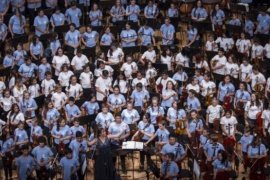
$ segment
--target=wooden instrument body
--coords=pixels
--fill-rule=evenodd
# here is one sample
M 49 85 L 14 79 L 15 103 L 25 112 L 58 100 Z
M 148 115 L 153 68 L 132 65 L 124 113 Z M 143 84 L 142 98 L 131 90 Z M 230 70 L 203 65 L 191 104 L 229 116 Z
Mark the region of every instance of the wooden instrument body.
M 239 116 L 243 116 L 244 114 L 244 103 L 239 101 L 236 105 L 235 112 L 236 115 Z
M 180 135 L 184 135 L 186 132 L 185 122 L 180 120 L 178 120 L 175 122 L 176 130 L 175 128 L 175 133 Z
M 213 121 L 213 130 L 217 133 L 219 133 L 220 127 L 220 118 L 215 118 Z
M 65 153 L 65 145 L 63 141 L 59 143 L 58 148 L 58 153 L 62 155 L 66 154 Z
M 43 179 L 48 179 L 49 178 L 49 174 L 47 169 L 46 166 L 42 166 L 41 168 L 40 166 L 39 174 L 40 172 L 40 177 Z
M 114 109 L 114 116 L 115 118 L 117 114 L 120 113 L 120 107 L 118 107 Z
M 213 165 L 212 167 L 213 160 L 209 161 L 208 160 L 206 164 L 207 168 L 207 172 L 204 174 L 203 179 L 204 180 L 208 180 L 213 179 Z
M 156 118 L 156 124 L 159 124 L 163 119 L 164 118 L 160 115 L 159 114 Z
M 204 99 L 204 106 L 207 107 L 211 105 L 212 103 L 212 97 L 210 95 L 206 95 Z
M 231 108 L 231 104 L 230 103 L 231 97 L 229 96 L 224 96 L 223 101 L 223 105 L 226 110 L 230 110 Z
M 255 161 L 253 158 L 251 162 L 250 161 L 250 165 L 251 167 L 254 161 L 255 163 L 253 166 L 250 171 L 250 180 L 258 180 L 256 179 L 265 180 L 266 178 L 266 174 L 264 172 L 264 167 L 266 160 L 266 158 L 263 158 L 259 159 L 255 162 Z M 262 173 L 257 173 L 260 171 Z
M 259 67 L 260 67 L 260 61 L 258 57 L 255 57 L 254 60 L 255 65 Z
M 194 7 L 196 3 L 196 0 L 184 0 L 186 1 L 182 1 L 180 4 L 180 5 L 179 9 L 181 14 L 188 15 L 192 12 L 192 10 Z
M 158 93 L 162 95 L 163 87 L 163 86 L 160 81 L 160 84 L 158 86 Z
M 68 117 L 67 119 L 65 108 L 64 110 L 64 107 L 61 107 L 59 110 L 59 112 L 61 116 L 62 118 L 63 116 L 63 119 L 67 121 Z
M 222 35 L 222 25 L 215 24 L 214 28 L 215 26 L 215 34 L 219 37 L 223 36 Z
M 144 136 L 144 135 L 139 129 L 139 131 L 137 135 L 137 136 L 134 137 L 134 141 L 138 142 L 142 141 L 141 140 Z
M 193 150 L 197 150 L 199 145 L 199 142 L 200 134 L 196 129 L 195 132 L 191 133 L 191 136 L 190 141 L 191 147 Z
M 263 121 L 261 115 L 262 117 L 262 111 L 261 111 L 257 113 L 256 118 L 256 128 L 255 126 L 257 134 L 257 135 L 262 138 L 264 137 L 263 133 L 264 129 Z
M 156 83 L 155 79 L 150 77 L 149 80 L 149 87 L 152 89 L 154 89 L 156 85 Z
M 38 137 L 35 135 L 32 136 L 33 143 L 32 144 L 32 148 L 36 148 L 34 147 L 38 146 L 39 142 L 38 144 Z
M 200 167 L 200 171 L 203 172 L 207 171 L 207 166 L 205 162 L 206 162 L 206 156 L 205 156 L 203 147 L 201 147 L 199 148 L 198 157 L 198 162 Z
M 225 137 L 223 140 L 223 142 L 224 148 L 227 152 L 229 147 L 234 147 L 236 142 L 235 143 L 235 139 L 231 137 Z
M 217 172 L 216 177 L 217 180 L 229 180 L 230 179 L 229 172 L 224 170 L 219 170 L 221 171 Z
M 146 113 L 148 108 L 148 104 L 147 101 L 143 103 L 143 113 Z
M 17 127 L 16 125 L 11 125 L 10 123 L 9 127 L 9 131 L 10 135 L 14 135 L 14 132 Z

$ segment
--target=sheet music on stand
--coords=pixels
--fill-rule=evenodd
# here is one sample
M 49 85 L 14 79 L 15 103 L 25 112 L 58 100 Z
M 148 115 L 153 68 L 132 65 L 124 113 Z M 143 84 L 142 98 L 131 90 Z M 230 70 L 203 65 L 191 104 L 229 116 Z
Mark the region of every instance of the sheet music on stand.
M 197 162 L 198 161 L 194 159 L 193 170 L 194 174 L 196 175 L 196 179 L 199 180 L 200 178 L 200 168 Z
M 123 142 L 122 147 L 122 149 L 137 150 L 143 150 L 143 145 L 144 147 L 143 142 L 129 141 L 125 141 L 127 142 Z

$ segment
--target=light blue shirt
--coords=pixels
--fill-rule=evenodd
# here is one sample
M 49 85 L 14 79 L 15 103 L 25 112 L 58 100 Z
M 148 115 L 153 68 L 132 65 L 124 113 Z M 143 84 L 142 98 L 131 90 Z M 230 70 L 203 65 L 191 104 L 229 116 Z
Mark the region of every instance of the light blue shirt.
M 76 137 L 76 132 L 79 131 L 83 134 L 85 133 L 85 131 L 83 127 L 83 126 L 78 125 L 80 126 L 76 127 L 74 126 L 70 127 L 70 129 L 73 137 L 72 138 L 73 141 Z
M 63 24 L 65 20 L 65 17 L 63 13 L 60 13 L 58 14 L 55 13 L 51 16 L 50 21 L 51 22 L 56 26 L 59 26 Z
M 104 128 L 110 123 L 114 121 L 115 121 L 115 120 L 112 114 L 109 112 L 105 114 L 101 112 L 99 113 L 98 114 L 95 120 L 98 125 L 99 123 L 102 127 L 103 128 Z
M 7 7 L 8 5 L 9 7 L 10 0 L 1 0 L 0 5 L 0 13 L 4 13 Z M 8 14 L 8 11 L 7 12 Z
M 253 36 L 253 28 L 255 27 L 253 22 L 250 20 L 245 20 L 244 27 L 245 32 L 249 34 L 251 36 Z M 250 29 L 251 30 L 246 30 L 246 29 Z
M 169 142 L 169 136 L 170 132 L 166 129 L 162 130 L 159 128 L 155 133 L 155 134 L 158 138 L 158 142 Z
M 74 103 L 71 107 L 68 103 L 65 107 L 65 109 L 68 115 L 68 118 L 71 119 L 78 116 L 81 112 L 77 105 L 75 104 Z
M 37 68 L 36 64 L 32 63 L 30 65 L 26 65 L 25 63 L 23 64 L 19 67 L 18 73 L 19 72 L 25 75 L 30 78 L 33 77 L 35 77 L 35 70 L 38 70 L 38 66 Z M 26 78 L 24 77 L 22 77 L 22 81 L 25 82 L 26 80 Z
M 79 39 L 81 36 L 79 31 L 75 29 L 72 33 L 72 31 L 68 31 L 66 34 L 65 39 L 69 44 L 74 45 L 78 45 L 79 41 Z
M 53 153 L 49 147 L 48 146 L 44 146 L 42 149 L 40 146 L 35 147 L 32 151 L 32 155 L 37 159 L 37 162 L 48 162 L 49 158 L 52 157 L 53 157 Z M 36 168 L 39 169 L 41 168 L 39 166 L 36 162 Z M 46 164 L 46 168 L 49 168 L 50 164 L 48 164 L 50 163 Z
M 1 24 L 0 25 L 0 29 L 1 35 L 0 36 L 0 40 L 3 40 L 3 37 L 6 35 L 7 31 L 7 26 L 3 23 Z
M 194 120 L 189 121 L 188 123 L 188 127 L 189 133 L 195 133 L 195 131 L 201 129 L 199 128 L 203 127 L 203 123 L 201 119 L 200 118 L 197 122 Z
M 266 152 L 266 148 L 264 144 L 260 144 L 260 148 L 259 146 L 253 147 L 254 146 L 249 146 L 248 151 L 248 155 L 251 156 L 261 155 L 265 153 Z
M 95 112 L 99 110 L 100 108 L 98 103 L 96 102 L 93 103 L 89 101 L 85 101 L 82 106 L 85 110 L 86 109 L 88 114 L 90 115 L 95 114 Z
M 30 9 L 40 8 L 41 6 L 41 2 L 36 2 L 38 3 L 27 3 L 27 8 Z
M 153 107 L 149 106 L 147 110 L 147 113 L 151 113 L 150 114 L 151 123 L 155 125 L 156 123 L 157 125 L 156 118 L 158 115 L 158 114 L 163 115 L 164 115 L 164 111 L 163 107 L 159 106 L 160 107 Z
M 75 24 L 77 26 L 75 27 L 80 27 L 80 18 L 82 15 L 82 13 L 80 9 L 78 8 L 74 9 L 74 10 L 71 8 L 70 8 L 66 10 L 65 15 L 70 22 Z
M 71 135 L 72 135 L 71 132 L 71 131 L 68 125 L 63 126 L 65 127 L 60 127 L 59 131 L 57 130 L 57 126 L 54 126 L 51 132 L 51 134 L 56 136 L 65 137 Z M 57 144 L 59 144 L 59 142 L 60 144 L 59 139 L 54 138 L 54 142 Z M 71 140 L 67 139 L 63 141 L 64 144 L 68 144 L 70 141 Z
M 175 123 L 177 119 L 182 119 L 187 116 L 186 115 L 186 114 L 184 110 L 182 109 L 177 110 L 172 107 L 170 107 L 167 112 L 167 117 L 169 117 L 171 121 L 169 125 L 169 126 L 173 127 L 174 130 L 176 128 Z
M 127 124 L 131 124 L 134 118 L 135 119 L 140 118 L 140 116 L 137 110 L 136 109 L 132 109 L 130 112 L 128 109 L 126 109 L 122 111 L 121 115 L 123 122 L 125 122 Z
M 51 3 L 54 3 L 58 1 L 56 0 L 47 0 Z M 47 1 L 46 2 L 46 6 L 48 7 L 52 7 Z
M 109 34 L 105 33 L 106 34 L 103 34 L 101 38 L 101 42 L 106 45 L 111 45 L 113 38 L 113 36 L 110 32 Z
M 220 150 L 224 150 L 224 149 L 223 145 L 218 142 L 217 141 L 216 145 L 214 145 L 211 143 L 206 144 L 204 147 L 204 149 L 207 153 L 207 157 L 211 158 L 216 157 L 217 157 L 219 149 Z
M 117 95 L 117 96 L 113 94 L 110 94 L 108 97 L 107 101 L 113 106 L 120 105 L 126 102 L 125 97 L 121 94 Z M 111 108 L 109 109 L 112 111 L 115 109 Z
M 18 104 L 20 108 L 21 109 L 23 114 L 26 115 L 26 112 L 27 108 L 37 108 L 37 106 L 36 101 L 32 98 L 31 98 L 28 100 L 27 100 L 23 98 L 22 98 Z M 31 117 L 35 117 L 35 112 L 33 109 L 31 112 Z
M 195 35 L 197 35 L 196 39 L 194 40 L 199 40 L 199 37 L 197 28 L 190 28 L 192 29 L 188 29 L 187 34 L 188 32 L 188 39 L 189 41 L 193 41 Z
M 25 0 L 10 0 L 10 2 L 17 5 L 22 4 L 22 2 Z M 25 10 L 25 2 L 24 5 L 20 8 L 20 12 L 24 12 Z M 15 6 L 12 6 L 12 12 L 14 12 L 16 8 Z
M 114 16 L 117 15 L 121 15 L 125 13 L 125 11 L 124 7 L 117 7 L 113 6 L 110 10 L 110 11 Z M 117 20 L 115 17 L 112 17 L 112 22 L 115 22 L 120 20 L 120 21 L 124 19 L 122 15 L 121 18 L 120 16 Z
M 7 150 L 11 148 L 14 144 L 14 140 L 11 138 L 7 139 L 3 144 L 1 153 L 2 152 L 4 155 L 7 151 Z M 13 151 L 10 151 L 12 155 L 13 155 Z
M 152 38 L 154 35 L 154 30 L 150 27 L 146 28 L 144 27 L 140 27 L 139 31 L 138 29 L 138 34 L 142 35 L 141 36 L 141 39 L 143 39 L 143 43 L 142 44 L 143 46 L 147 46 L 147 44 L 151 44 L 152 40 Z
M 89 32 L 85 32 L 83 35 L 83 36 L 85 39 L 86 43 L 86 47 L 95 47 L 96 45 L 96 38 L 99 34 L 95 31 L 91 31 L 89 34 Z
M 23 50 L 21 51 L 16 50 L 13 54 L 13 57 L 14 55 L 15 59 L 19 59 L 16 63 L 16 65 L 21 66 L 24 62 L 24 56 L 28 55 L 27 54 L 27 52 Z
M 60 115 L 59 111 L 55 108 L 51 108 L 53 109 L 48 109 L 48 111 L 47 111 L 45 119 L 50 122 L 54 120 L 55 119 L 60 116 Z M 44 123 L 44 126 L 47 127 L 49 127 L 47 126 L 49 125 Z M 53 125 L 55 126 L 57 123 L 58 122 L 54 122 Z
M 169 25 L 163 24 L 160 29 L 160 30 L 165 37 L 165 40 L 163 37 L 162 42 L 165 43 L 169 38 L 170 40 L 171 36 L 174 36 L 175 30 L 174 26 L 170 24 Z M 169 44 L 173 44 L 173 42 L 175 41 L 171 40 L 167 43 Z
M 22 22 L 20 22 L 20 20 L 18 16 L 14 15 L 10 18 L 9 23 L 10 24 L 12 25 L 12 32 L 16 34 L 23 34 L 25 33 L 24 29 L 21 29 L 21 26 L 25 24 L 26 22 L 25 18 L 22 14 Z
M 13 62 L 14 58 L 13 56 L 8 56 L 6 55 L 3 60 L 3 65 L 5 65 L 7 67 L 11 67 Z
M 129 40 L 137 39 L 137 34 L 135 30 L 131 29 L 129 30 L 122 30 L 120 36 L 122 39 Z M 122 43 L 122 47 L 134 47 L 135 45 L 135 43 L 136 41 L 128 43 L 127 43 L 123 41 L 121 41 Z
M 177 142 L 173 145 L 172 145 L 169 143 L 165 144 L 162 149 L 161 152 L 164 156 L 165 155 L 168 153 L 173 153 L 175 157 L 175 159 L 181 157 L 184 153 L 185 155 L 185 151 L 182 145 Z
M 211 138 L 204 136 L 202 133 L 200 136 L 200 140 L 199 138 L 201 144 L 204 146 L 208 143 L 209 143 L 210 139 Z
M 64 157 L 60 160 L 60 165 L 64 170 L 64 175 L 63 180 L 70 180 L 71 172 L 74 169 L 80 166 L 80 164 L 77 158 L 75 157 L 70 158 L 72 159 L 66 159 L 68 158 Z M 77 176 L 77 173 L 74 174 Z
M 200 108 L 201 106 L 201 104 L 197 97 L 192 98 L 188 97 L 187 98 L 187 106 L 188 110 L 197 110 L 199 106 Z
M 226 159 L 225 163 L 221 163 L 223 162 L 218 159 L 215 159 L 213 163 L 212 164 L 215 169 L 216 167 L 217 172 L 221 170 L 224 170 L 226 168 L 231 167 L 231 163 L 227 160 Z
M 136 89 L 132 91 L 131 97 L 134 101 L 134 106 L 141 106 L 139 107 L 143 108 L 143 103 L 145 96 L 147 97 L 147 101 L 150 97 L 149 92 L 147 90 L 143 90 L 139 92 L 137 89 Z
M 235 88 L 233 84 L 231 83 L 222 85 L 222 81 L 221 83 L 220 81 L 219 86 L 220 91 L 219 100 L 223 102 L 223 100 L 225 96 L 227 93 L 231 93 L 235 91 Z M 229 102 L 232 102 L 232 98 L 231 96 L 231 101 Z
M 233 20 L 233 19 L 229 21 L 229 23 L 230 25 L 241 26 L 241 21 L 238 19 Z
M 42 41 L 41 43 L 40 41 L 36 43 L 36 44 L 35 46 L 32 42 L 30 45 L 30 49 L 33 53 L 35 55 L 40 55 L 41 51 L 43 47 Z
M 147 133 L 150 134 L 154 133 L 155 131 L 154 126 L 151 124 L 148 125 L 142 121 L 140 121 L 138 125 L 138 129 L 141 130 L 142 130 Z M 150 139 L 150 137 L 145 135 L 144 135 L 142 139 L 146 141 Z
M 246 152 L 247 154 L 247 152 L 248 148 L 247 150 L 248 145 L 252 143 L 253 139 L 253 135 L 251 135 L 247 136 L 243 135 L 240 140 L 239 142 L 241 143 L 242 148 L 242 152 Z
M 178 165 L 173 161 L 169 164 L 168 164 L 165 162 L 162 163 L 161 168 L 161 172 L 164 173 L 165 173 L 165 170 L 167 174 L 178 174 L 179 170 Z M 177 180 L 177 177 L 173 177 L 172 180 Z
M 156 5 L 150 6 L 147 5 L 144 9 L 144 15 L 145 13 L 148 17 L 149 18 L 154 18 L 157 13 L 158 13 L 158 9 Z
M 225 16 L 224 11 L 220 9 L 219 9 L 213 17 L 212 15 L 213 9 L 210 14 L 212 17 L 212 18 L 214 21 L 223 19 Z M 221 21 L 216 24 L 221 25 L 223 24 L 223 21 Z
M 19 128 L 16 128 L 14 132 L 14 138 L 17 137 L 16 142 L 22 142 L 26 140 L 27 138 L 28 140 L 28 136 L 25 130 L 23 129 L 24 130 L 19 130 Z M 21 144 L 20 147 L 22 146 Z
M 115 135 L 122 131 L 123 127 L 127 126 L 126 127 L 126 130 L 122 133 L 120 137 L 121 137 L 128 133 L 129 132 L 130 132 L 129 126 L 126 123 L 122 122 L 120 123 L 122 124 L 119 124 L 115 122 L 114 122 L 110 124 L 108 131 L 110 133 L 113 135 Z M 111 139 L 111 143 L 117 145 L 119 145 L 118 141 L 117 141 L 113 139 Z
M 203 8 L 193 8 L 191 13 L 193 17 L 198 18 L 196 19 L 205 18 L 209 15 L 207 15 L 207 11 Z
M 59 47 L 61 47 L 61 44 L 59 40 L 58 39 L 52 42 L 50 42 L 50 49 L 55 52 L 56 52 Z
M 140 8 L 139 6 L 135 4 L 136 5 L 128 5 L 126 8 L 126 13 L 128 13 L 132 12 L 132 14 L 131 14 L 127 17 L 129 21 L 130 20 L 134 22 L 138 22 L 138 15 L 136 13 L 138 13 L 140 12 Z M 135 10 L 137 12 L 135 13 Z
M 262 14 L 259 14 L 257 18 L 258 24 L 258 31 L 261 32 L 259 31 L 264 30 L 268 29 L 269 30 L 264 33 L 264 34 L 268 34 L 269 33 L 270 21 L 270 16 L 267 14 L 263 16 Z
M 169 17 L 178 17 L 179 14 L 178 9 L 173 9 L 169 8 L 167 11 Z
M 16 162 L 16 166 L 19 167 L 19 178 L 20 176 L 19 180 L 26 180 L 27 178 L 27 171 L 31 169 L 35 166 L 34 158 L 29 155 L 27 155 L 25 159 L 22 154 L 21 156 L 17 158 Z
M 174 98 L 176 97 L 172 96 L 170 98 L 165 100 L 163 99 L 161 103 L 161 105 L 163 108 L 170 107 L 172 106 L 172 102 L 176 99 Z M 162 96 L 169 96 L 173 94 L 177 94 L 174 90 L 170 90 L 170 91 L 166 89 L 162 91 Z
M 83 161 L 85 159 L 86 155 L 82 153 L 80 155 L 79 151 L 80 147 L 83 151 L 87 151 L 88 147 L 87 143 L 84 139 L 82 142 L 78 142 L 76 139 L 72 140 L 69 146 L 69 149 L 70 147 L 73 151 L 73 158 L 75 158 L 79 161 L 80 158 Z
M 89 13 L 89 18 L 92 18 L 90 19 L 95 18 L 96 18 L 95 20 L 91 21 L 91 25 L 94 26 L 101 26 L 102 24 L 102 23 L 98 18 L 99 17 L 103 17 L 103 16 L 102 12 L 98 9 L 97 11 L 92 11 L 92 9 Z
M 43 129 L 39 126 L 35 126 L 35 127 L 31 124 L 33 123 L 27 123 L 30 128 L 31 132 L 30 130 L 30 142 L 33 142 L 32 136 L 33 138 L 33 132 L 34 132 L 39 135 L 43 135 Z
M 47 25 L 49 24 L 49 20 L 47 16 L 45 14 L 43 17 L 37 16 L 35 17 L 34 22 L 34 26 L 39 28 L 40 29 L 44 31 L 47 29 Z M 45 33 L 38 31 L 36 28 L 35 32 L 35 36 L 36 35 L 39 37 L 43 34 Z
M 235 94 L 236 99 L 236 103 L 238 103 L 240 99 L 249 101 L 251 98 L 251 97 L 248 91 L 245 91 L 237 90 Z

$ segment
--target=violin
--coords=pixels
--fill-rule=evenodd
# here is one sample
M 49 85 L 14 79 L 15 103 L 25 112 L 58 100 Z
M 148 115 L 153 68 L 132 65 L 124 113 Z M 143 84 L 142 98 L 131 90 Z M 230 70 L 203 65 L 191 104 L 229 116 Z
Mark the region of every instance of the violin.
M 262 117 L 262 111 L 261 111 L 257 113 L 256 118 L 256 128 L 255 126 L 257 134 L 257 135 L 262 138 L 263 138 L 263 133 L 264 129 Z
M 198 141 L 199 143 L 200 133 L 197 131 L 197 126 L 199 121 L 197 118 L 196 121 L 195 132 L 191 133 L 191 148 L 192 146 L 193 150 L 197 150 L 199 144 Z M 200 127 L 201 126 L 198 127 L 199 129 Z
M 39 142 L 38 144 L 38 137 L 37 136 L 33 134 L 35 130 L 33 127 L 32 136 L 33 143 L 32 144 L 32 148 L 36 148 L 34 147 L 38 146 Z
M 144 63 L 144 69 L 146 70 L 148 66 L 148 61 L 146 57 L 143 59 L 142 60 Z
M 143 104 L 143 113 L 146 113 L 148 108 L 147 97 L 145 94 L 144 100 L 145 102 Z
M 175 123 L 176 128 L 175 131 L 176 134 L 183 135 L 185 134 L 185 128 L 186 130 L 185 123 L 185 122 L 178 119 L 178 114 L 176 110 L 177 115 L 177 119 Z
M 239 101 L 243 98 L 244 94 L 243 92 L 241 95 L 241 99 L 239 99 L 236 105 L 235 112 L 236 115 L 239 116 L 243 116 L 244 114 L 244 104 L 245 106 L 244 102 Z
M 223 105 L 226 110 L 230 110 L 231 108 L 230 102 L 231 98 L 232 97 L 228 96 L 225 95 L 223 99 Z M 229 92 L 229 87 L 227 87 L 227 93 L 226 94 L 230 93 Z
M 207 95 L 206 95 L 204 99 L 204 106 L 207 107 L 211 105 L 212 103 L 212 99 L 211 95 Z M 210 89 L 208 86 L 207 90 L 207 94 L 209 93 Z
M 154 87 L 155 89 L 156 83 L 155 79 L 150 76 L 152 76 L 152 72 L 150 71 L 149 83 L 149 87 L 153 89 Z
M 140 129 L 137 135 L 137 136 L 134 137 L 134 141 L 140 142 L 143 137 L 144 137 L 144 133 L 140 132 L 142 131 Z M 145 130 L 148 126 L 149 128 L 149 124 L 145 125 L 146 126 L 142 129 Z
M 64 103 L 65 102 L 61 101 L 61 108 L 58 110 L 60 114 L 63 118 L 64 119 L 67 121 L 66 110 L 65 112 L 64 106 L 63 108 Z
M 105 91 L 106 96 L 104 96 L 103 101 L 103 103 L 107 103 L 108 90 L 106 88 Z
M 266 162 L 266 158 L 264 156 L 263 158 L 257 159 L 256 160 L 254 159 L 249 159 L 251 160 L 250 163 L 252 163 L 250 169 L 250 180 L 255 180 L 260 179 L 264 180 L 266 179 L 266 175 L 264 171 L 263 170 Z M 267 154 L 268 150 L 268 148 L 266 152 Z M 260 151 L 259 153 L 258 155 L 260 155 Z M 260 148 L 258 149 L 260 150 Z M 252 161 L 254 160 L 254 162 Z
M 114 108 L 114 117 L 116 117 L 116 116 L 120 111 L 120 107 L 119 106 L 116 108 Z M 117 107 L 117 105 L 119 104 L 117 104 L 118 102 L 117 98 L 115 102 Z
M 65 145 L 63 141 L 61 141 L 58 146 L 58 153 L 62 155 L 66 154 L 65 153 Z

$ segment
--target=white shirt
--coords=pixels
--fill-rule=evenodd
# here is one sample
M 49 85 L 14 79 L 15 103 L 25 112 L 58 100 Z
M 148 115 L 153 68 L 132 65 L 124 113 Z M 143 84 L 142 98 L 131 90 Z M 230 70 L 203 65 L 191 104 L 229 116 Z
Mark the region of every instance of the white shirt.
M 81 91 L 82 93 L 82 86 L 80 84 L 76 83 L 75 85 L 69 84 L 71 85 L 67 86 L 65 90 L 69 93 L 69 97 L 72 97 L 77 98 L 79 95 Z
M 267 110 L 263 110 L 261 118 L 264 119 L 265 125 L 264 123 L 264 128 L 267 129 L 268 129 L 268 127 L 270 124 L 269 125 L 270 119 L 270 111 L 268 108 Z
M 156 53 L 155 50 L 150 51 L 152 52 L 148 51 L 145 51 L 142 56 L 141 58 L 143 59 L 146 58 L 146 59 L 151 61 L 152 63 L 155 57 L 156 57 Z
M 201 69 L 203 67 L 209 67 L 208 63 L 206 62 L 208 61 L 203 60 L 205 61 L 200 61 L 200 63 L 195 63 L 195 67 L 199 69 Z
M 263 46 L 259 45 L 257 45 L 253 44 L 251 50 L 251 58 L 253 58 L 257 57 L 257 56 L 262 54 L 263 50 Z M 262 58 L 260 57 L 259 57 L 260 59 Z
M 206 47 L 206 49 L 204 50 L 209 51 L 214 51 L 218 52 L 218 48 L 215 44 L 214 46 L 215 41 L 209 42 L 211 41 L 207 41 L 205 45 Z
M 7 116 L 7 118 L 11 121 L 9 122 L 19 123 L 21 121 L 25 121 L 25 120 L 24 116 L 22 112 L 20 112 L 15 116 L 16 113 L 14 113 L 10 118 L 11 111 L 10 111 Z
M 238 73 L 237 72 L 239 71 L 239 67 L 238 64 L 234 63 L 232 63 L 226 62 L 225 67 L 225 73 L 226 71 L 225 75 L 229 74 L 229 75 L 235 74 L 234 75 L 232 76 L 235 78 L 239 78 L 238 77 Z M 236 74 L 233 73 L 237 73 L 237 74 Z
M 4 82 L 0 81 L 0 97 L 2 97 L 3 91 L 5 88 L 6 90 L 6 86 Z
M 176 57 L 176 62 L 180 63 L 184 65 L 184 67 L 189 67 L 189 58 L 187 56 L 183 56 L 181 53 L 181 52 L 177 54 Z
M 145 77 L 147 80 L 152 76 L 156 75 L 157 73 L 156 69 L 154 68 L 150 68 L 152 69 L 147 69 L 146 74 L 145 72 Z
M 52 61 L 53 65 L 54 63 L 57 69 L 61 69 L 61 67 L 64 63 L 69 64 L 70 62 L 67 56 L 65 55 L 60 56 L 62 57 L 58 56 L 54 56 Z M 60 72 L 57 70 L 55 70 L 55 75 L 58 76 Z
M 257 82 L 265 82 L 266 80 L 263 74 L 262 73 L 258 73 L 256 76 L 253 72 L 250 76 L 251 82 L 251 86 L 252 90 L 255 90 L 254 87 Z M 263 85 L 259 85 L 261 86 L 261 90 L 265 89 L 264 88 L 264 86 Z
M 2 126 L 6 124 L 6 122 L 0 119 L 0 137 L 2 134 Z
M 113 52 L 111 56 L 110 53 L 110 49 L 107 54 L 108 59 L 110 59 L 110 61 L 117 63 L 121 60 L 120 59 L 121 56 L 124 57 L 124 53 L 121 48 L 118 48 L 114 51 Z
M 225 57 L 224 54 L 221 58 L 219 55 L 217 55 L 215 56 L 211 59 L 216 60 L 218 61 L 216 65 L 216 67 L 221 66 L 219 65 L 224 65 L 222 68 L 214 70 L 214 73 L 222 75 L 224 75 L 225 65 L 227 61 L 226 55 Z
M 212 89 L 216 88 L 216 84 L 212 81 L 209 81 L 207 82 L 203 79 L 200 84 L 204 89 L 205 90 L 201 92 L 202 97 L 203 96 L 207 96 L 205 95 L 212 92 Z
M 69 84 L 70 77 L 73 75 L 73 72 L 69 70 L 66 72 L 62 72 L 64 71 L 60 72 L 58 79 L 60 82 L 61 80 L 62 86 L 68 86 Z
M 270 89 L 270 77 L 269 77 L 266 82 L 266 88 L 267 86 L 269 91 Z
M 249 78 L 252 72 L 252 65 L 249 64 L 246 66 L 243 64 L 240 65 L 241 76 L 241 80 L 244 81 L 248 76 Z
M 81 84 L 82 88 L 91 88 L 91 79 L 90 79 L 92 76 L 92 80 L 94 78 L 92 73 L 90 70 L 88 73 L 84 72 L 81 73 L 79 79 L 81 80 Z
M 270 58 L 270 44 L 269 43 L 264 46 L 264 50 L 266 51 L 266 57 L 269 58 Z
M 100 77 L 102 75 L 102 71 L 105 70 L 106 70 L 110 73 L 114 73 L 112 72 L 114 71 L 111 66 L 107 65 L 106 64 L 104 69 L 97 68 L 99 69 L 95 69 L 94 74 L 96 77 Z
M 120 93 L 127 93 L 127 82 L 124 80 L 120 80 L 118 85 L 118 81 L 119 80 L 115 80 L 113 86 L 113 88 L 116 84 L 117 85 L 119 86 L 120 90 Z
M 246 111 L 248 112 L 248 117 L 251 119 L 256 119 L 256 117 L 257 113 L 261 111 L 262 107 L 262 105 L 261 101 L 259 107 L 255 105 L 253 106 L 251 106 L 251 101 L 249 101 L 246 103 L 245 110 Z
M 223 109 L 221 105 L 217 105 L 215 106 L 212 105 L 208 106 L 208 107 L 206 111 L 208 115 L 209 113 L 209 117 L 208 121 L 209 123 L 213 123 L 214 119 L 216 118 L 220 118 L 220 115 Z
M 44 92 L 45 96 L 49 95 L 52 89 L 53 90 L 55 86 L 56 85 L 54 80 L 52 79 L 49 80 L 49 81 L 46 79 L 44 79 L 41 84 L 41 87 L 44 88 Z
M 6 112 L 10 110 L 12 105 L 12 104 L 16 103 L 16 101 L 14 97 L 12 96 L 8 97 L 10 98 L 6 98 L 4 97 L 0 98 L 0 101 L 3 105 L 4 112 L 5 110 Z
M 82 53 L 81 57 L 78 57 L 77 55 L 73 57 L 72 62 L 71 60 L 71 65 L 74 66 L 75 66 L 76 70 L 82 70 L 84 65 L 88 63 L 89 61 L 87 57 L 83 54 Z
M 251 46 L 251 44 L 250 40 L 246 39 L 242 40 L 244 39 L 238 39 L 236 43 L 236 47 L 238 47 L 239 51 L 239 52 L 243 53 L 248 50 Z M 248 54 L 249 57 L 249 52 L 247 52 Z
M 186 87 L 188 91 L 192 89 L 196 91 L 198 94 L 200 92 L 200 88 L 198 84 L 197 83 L 194 87 L 191 83 L 186 86 Z
M 216 41 L 215 42 L 220 44 L 220 47 L 224 49 L 224 51 L 228 51 L 228 49 L 232 49 L 232 48 L 234 44 L 234 40 L 232 38 L 228 38 L 218 37 Z
M 237 124 L 237 121 L 235 117 L 233 116 L 232 116 L 229 118 L 228 118 L 225 116 L 223 116 L 220 120 L 220 124 L 223 125 L 225 125 L 225 129 L 224 127 L 226 133 L 230 135 L 235 135 L 233 134 L 234 132 L 234 125 Z M 225 133 L 222 134 L 225 135 Z M 230 127 L 229 125 L 230 123 Z
M 22 98 L 23 97 L 23 93 L 26 89 L 27 90 L 25 85 L 22 85 L 24 86 L 20 88 L 22 89 L 18 90 L 16 86 L 13 88 L 13 95 L 16 99 L 17 97 Z
M 165 80 L 166 79 L 160 79 L 163 77 L 159 77 L 156 81 L 156 85 L 159 85 L 161 83 L 163 87 L 163 91 L 164 89 L 165 91 L 166 87 L 168 81 L 172 81 L 173 84 L 176 85 L 176 81 L 169 77 Z
M 52 94 L 52 99 L 54 102 L 55 109 L 56 108 L 59 110 L 61 107 L 64 101 L 67 100 L 67 97 L 65 93 L 63 92 L 60 93 L 56 92 Z
M 168 56 L 165 57 L 161 56 L 161 61 L 163 64 L 167 64 L 168 71 L 171 71 L 171 63 L 172 57 Z
M 30 97 L 33 98 L 35 98 L 39 96 L 40 87 L 39 84 L 35 84 L 37 85 L 33 85 L 29 86 L 28 91 L 30 93 Z
M 122 66 L 120 70 L 123 71 L 124 71 L 125 77 L 129 79 L 132 79 L 132 74 L 133 70 L 137 70 L 138 68 L 136 63 L 135 62 L 131 62 L 129 65 L 126 61 Z
M 97 78 L 95 85 L 95 87 L 97 87 L 103 92 L 105 92 L 105 88 L 109 94 L 109 87 L 110 89 L 112 82 L 111 84 L 111 79 L 109 78 L 104 79 L 103 77 L 98 77 L 100 78 Z M 97 91 L 96 90 L 97 101 L 102 101 L 104 97 L 104 95 Z
M 141 82 L 143 86 L 143 91 L 148 85 L 148 80 L 147 82 L 146 78 L 143 78 L 139 80 L 140 79 L 137 78 L 133 79 L 132 83 L 132 87 L 134 87 L 140 82 Z

